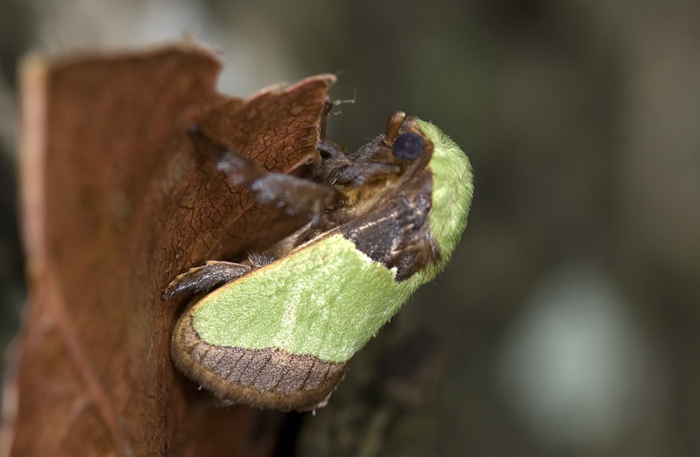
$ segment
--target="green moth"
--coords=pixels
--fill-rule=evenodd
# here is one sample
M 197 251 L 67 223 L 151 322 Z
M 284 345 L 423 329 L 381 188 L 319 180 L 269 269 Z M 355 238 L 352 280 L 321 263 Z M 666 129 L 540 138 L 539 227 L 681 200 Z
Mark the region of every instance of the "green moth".
M 343 153 L 323 135 L 318 147 L 321 159 L 304 178 L 269 172 L 253 161 L 227 152 L 217 166 L 232 184 L 248 186 L 259 202 L 283 205 L 291 212 L 308 212 L 311 222 L 264 253 L 253 254 L 243 263 L 211 261 L 176 277 L 164 291 L 163 300 L 180 293 L 209 292 L 182 315 L 173 333 L 171 352 L 177 368 L 224 401 L 271 409 L 304 411 L 324 406 L 348 367 L 348 362 L 398 310 L 419 286 L 430 281 L 446 266 L 465 228 L 473 191 L 471 166 L 466 155 L 434 125 L 398 112 L 391 116 L 386 131 L 352 154 Z

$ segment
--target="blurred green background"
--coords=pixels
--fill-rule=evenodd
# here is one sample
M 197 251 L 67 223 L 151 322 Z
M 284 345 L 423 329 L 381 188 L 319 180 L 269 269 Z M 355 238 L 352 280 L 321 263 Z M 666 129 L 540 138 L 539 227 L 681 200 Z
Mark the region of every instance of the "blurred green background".
M 382 130 L 392 111 L 401 110 L 437 124 L 467 152 L 475 169 L 476 191 L 469 224 L 451 265 L 432 285 L 425 286 L 357 360 L 328 407 L 298 421 L 297 455 L 602 456 L 700 456 L 700 85 L 700 2 L 693 0 L 605 1 L 601 0 L 331 1 L 0 0 L 0 343 L 4 348 L 18 327 L 25 290 L 16 218 L 16 68 L 21 55 L 31 50 L 59 54 L 81 50 L 140 48 L 189 35 L 220 50 L 225 66 L 219 88 L 230 95 L 247 96 L 266 85 L 330 71 L 340 76 L 331 96 L 356 100 L 331 119 L 330 136 L 354 149 Z M 366 389 L 393 353 L 400 360 L 402 341 L 412 341 L 427 354 L 427 388 L 418 402 L 397 401 L 391 387 Z

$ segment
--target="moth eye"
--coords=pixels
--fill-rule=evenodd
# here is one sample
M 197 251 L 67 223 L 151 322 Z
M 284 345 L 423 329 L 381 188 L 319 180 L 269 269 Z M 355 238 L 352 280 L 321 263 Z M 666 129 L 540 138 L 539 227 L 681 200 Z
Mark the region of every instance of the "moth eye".
M 401 160 L 408 161 L 415 160 L 420 155 L 423 150 L 424 144 L 423 138 L 417 134 L 409 132 L 399 135 L 394 142 L 392 151 L 395 157 Z

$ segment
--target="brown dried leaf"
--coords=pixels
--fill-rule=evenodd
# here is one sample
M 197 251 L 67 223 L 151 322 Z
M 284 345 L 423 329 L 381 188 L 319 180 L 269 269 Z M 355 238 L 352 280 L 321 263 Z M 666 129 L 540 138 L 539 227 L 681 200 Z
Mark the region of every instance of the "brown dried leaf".
M 274 449 L 282 415 L 239 407 L 217 409 L 209 407 L 204 393 L 175 370 L 169 357 L 170 333 L 180 310 L 174 302 L 161 303 L 159 294 L 174 275 L 204 260 L 265 246 L 303 223 L 255 208 L 249 194 L 232 191 L 214 165 L 216 160 L 194 146 L 187 129 L 197 122 L 206 134 L 277 171 L 288 172 L 315 156 L 322 111 L 332 76 L 312 77 L 288 88 L 263 91 L 247 101 L 222 97 L 214 89 L 220 65 L 208 51 L 186 44 L 145 53 L 48 60 L 36 57 L 28 61 L 22 74 L 22 103 L 21 188 L 23 195 L 23 225 L 31 293 L 23 330 L 10 363 L 5 393 L 2 455 L 174 455 L 269 455 Z

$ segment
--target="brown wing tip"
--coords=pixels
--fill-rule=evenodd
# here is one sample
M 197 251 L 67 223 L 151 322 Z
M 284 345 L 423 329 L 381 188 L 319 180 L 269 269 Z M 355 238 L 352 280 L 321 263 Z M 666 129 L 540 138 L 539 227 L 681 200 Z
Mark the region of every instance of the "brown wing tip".
M 283 411 L 308 411 L 325 406 L 335 387 L 344 375 L 347 368 L 347 362 L 336 363 L 323 361 L 311 355 L 295 355 L 277 348 L 268 348 L 257 350 L 215 346 L 204 342 L 199 338 L 191 324 L 191 314 L 186 313 L 176 326 L 171 348 L 171 353 L 176 366 L 190 378 L 222 400 L 263 409 L 271 409 Z

